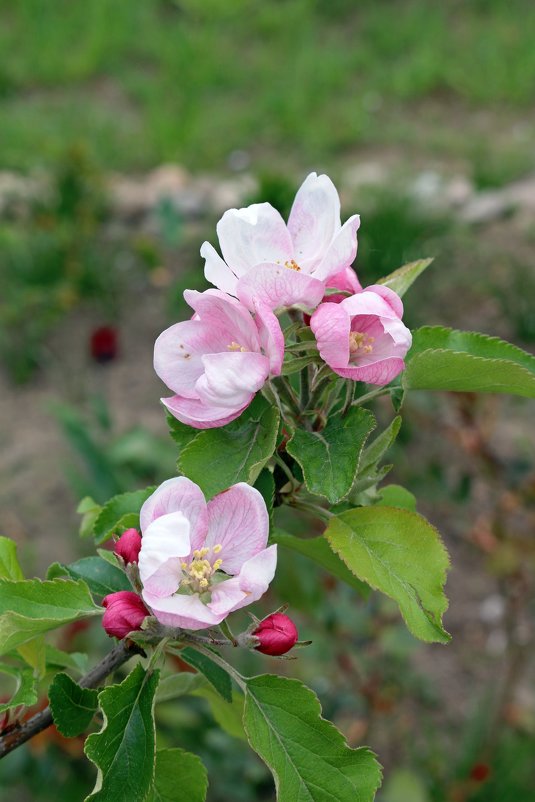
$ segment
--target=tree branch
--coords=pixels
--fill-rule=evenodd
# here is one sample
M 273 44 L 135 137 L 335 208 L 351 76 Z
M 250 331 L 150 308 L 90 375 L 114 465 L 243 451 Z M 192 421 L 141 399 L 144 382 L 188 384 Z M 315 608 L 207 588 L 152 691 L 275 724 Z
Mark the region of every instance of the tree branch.
M 80 680 L 79 685 L 85 688 L 96 688 L 119 667 L 125 663 L 136 654 L 142 654 L 142 649 L 131 641 L 121 641 L 94 667 Z M 48 705 L 44 710 L 37 713 L 28 720 L 18 723 L 8 732 L 0 736 L 0 759 L 39 733 L 53 724 L 53 718 L 51 710 Z

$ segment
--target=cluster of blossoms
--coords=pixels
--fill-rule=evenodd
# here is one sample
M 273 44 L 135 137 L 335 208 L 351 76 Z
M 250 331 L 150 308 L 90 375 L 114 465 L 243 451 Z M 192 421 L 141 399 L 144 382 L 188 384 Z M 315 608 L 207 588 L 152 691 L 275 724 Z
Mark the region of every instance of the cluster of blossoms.
M 268 202 L 226 212 L 216 227 L 223 259 L 207 241 L 202 245 L 206 279 L 216 287 L 202 292 L 186 290 L 184 297 L 193 310 L 192 318 L 169 327 L 155 342 L 154 363 L 157 374 L 175 394 L 162 400 L 171 414 L 184 424 L 201 429 L 223 426 L 240 416 L 266 382 L 281 374 L 286 342 L 277 316 L 292 308 L 301 311 L 315 338 L 319 355 L 335 374 L 350 380 L 384 386 L 403 370 L 405 355 L 411 344 L 411 334 L 402 321 L 403 305 L 396 293 L 380 285 L 363 288 L 351 266 L 357 253 L 358 214 L 341 224 L 339 195 L 328 176 L 311 173 L 297 192 L 287 224 Z M 110 595 L 105 601 L 104 625 L 109 633 L 122 638 L 151 614 L 165 627 L 195 630 L 219 626 L 230 613 L 259 599 L 266 592 L 276 569 L 276 545 L 267 547 L 269 524 L 265 503 L 259 491 L 241 482 L 207 502 L 200 488 L 184 476 L 165 481 L 143 505 L 140 517 L 142 538 L 136 530 L 127 530 L 116 545 L 116 552 L 126 564 L 135 564 L 141 595 L 127 591 Z M 253 647 L 271 654 L 282 654 L 297 642 L 297 631 L 288 617 L 276 612 L 250 632 Z

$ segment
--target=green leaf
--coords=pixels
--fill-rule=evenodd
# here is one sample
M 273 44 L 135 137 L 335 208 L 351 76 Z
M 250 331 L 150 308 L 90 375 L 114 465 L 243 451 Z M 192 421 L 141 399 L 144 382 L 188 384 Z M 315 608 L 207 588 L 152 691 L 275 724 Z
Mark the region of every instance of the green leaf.
M 206 770 L 199 757 L 181 749 L 175 748 L 173 749 L 160 749 L 156 754 L 156 763 L 154 785 L 147 798 L 147 802 L 205 802 L 208 785 L 208 778 Z
M 90 496 L 86 496 L 78 505 L 76 512 L 82 516 L 79 529 L 79 533 L 81 537 L 87 537 L 92 536 L 95 522 L 102 509 L 102 506 L 93 500 Z
M 297 680 L 265 675 L 247 680 L 244 725 L 251 746 L 267 764 L 274 775 L 278 802 L 294 802 L 300 800 L 312 802 L 372 802 L 381 780 L 380 768 L 373 754 L 366 748 L 351 749 L 335 726 L 321 717 L 321 708 L 316 695 Z
M 49 574 L 49 578 L 54 578 L 60 571 L 74 579 L 83 579 L 93 594 L 101 598 L 111 593 L 126 590 L 132 590 L 132 586 L 123 570 L 116 565 L 112 565 L 106 560 L 99 556 L 89 556 L 68 565 L 55 564 L 51 566 L 52 574 Z
M 88 668 L 88 655 L 83 653 L 77 652 L 67 653 L 47 643 L 45 649 L 45 653 L 46 665 L 50 668 L 54 669 L 61 668 L 68 668 L 82 674 L 86 673 Z
M 139 512 L 144 502 L 154 491 L 156 487 L 149 487 L 144 489 L 125 493 L 115 496 L 104 505 L 94 524 L 93 532 L 97 544 L 101 544 L 107 540 L 115 533 L 132 527 L 139 528 Z
M 33 671 L 29 668 L 24 668 L 20 669 L 4 664 L 0 664 L 0 672 L 10 676 L 15 680 L 16 686 L 13 694 L 9 700 L 0 702 L 0 714 L 14 707 L 21 706 L 30 706 L 34 704 L 38 701 L 38 696 L 36 684 L 36 678 Z
M 45 632 L 84 617 L 100 614 L 102 610 L 94 604 L 86 584 L 82 581 L 64 580 L 42 581 L 37 579 L 17 581 L 0 580 L 0 654 L 3 654 Z
M 407 264 L 399 268 L 389 275 L 378 280 L 376 284 L 382 284 L 394 290 L 401 298 L 413 283 L 429 265 L 433 262 L 433 258 L 428 258 L 415 261 Z
M 441 619 L 448 603 L 443 591 L 449 562 L 447 553 L 435 528 L 420 515 L 403 509 L 376 506 L 358 508 L 344 512 L 329 521 L 325 534 L 331 546 L 355 575 L 375 589 L 381 591 L 396 601 L 411 633 L 425 641 L 446 643 L 451 637 L 443 630 Z
M 17 547 L 14 541 L 6 537 L 0 536 L 0 579 L 20 580 L 23 579 L 23 574 L 18 561 L 17 554 Z
M 30 667 L 33 668 L 39 678 L 44 676 L 46 669 L 46 646 L 44 636 L 41 635 L 17 647 L 17 652 Z
M 228 702 L 232 702 L 232 689 L 230 677 L 227 672 L 206 655 L 190 647 L 188 647 L 180 651 L 180 657 L 203 674 L 210 683 L 221 696 Z
M 300 538 L 276 528 L 271 537 L 271 541 L 304 555 L 317 563 L 331 574 L 355 589 L 366 599 L 369 595 L 369 587 L 355 576 L 347 567 L 345 563 L 334 553 L 323 536 L 308 538 Z
M 179 467 L 186 476 L 199 485 L 205 494 L 209 498 L 238 482 L 254 484 L 262 469 L 273 453 L 275 447 L 279 424 L 279 411 L 268 403 L 262 396 L 258 395 L 248 409 L 235 421 L 221 428 L 202 430 L 183 450 L 179 458 Z
M 98 691 L 81 687 L 68 675 L 64 673 L 58 673 L 53 679 L 48 692 L 49 701 L 55 725 L 60 733 L 68 738 L 75 737 L 84 733 L 91 723 L 98 707 Z
M 145 799 L 152 785 L 154 773 L 155 745 L 155 730 L 153 712 L 154 700 L 160 672 L 149 673 L 138 663 L 128 677 L 119 684 L 108 687 L 98 694 L 99 703 L 104 716 L 104 725 L 100 732 L 89 735 L 85 744 L 85 754 L 98 768 L 97 782 L 93 791 L 87 798 L 85 802 L 128 802 Z
M 305 356 L 295 357 L 289 354 L 285 357 L 282 368 L 282 375 L 288 376 L 301 371 L 309 365 L 312 364 L 321 364 L 321 358 L 317 352 Z
M 198 688 L 204 685 L 207 682 L 202 674 L 183 671 L 165 677 L 160 681 L 156 697 L 156 702 L 161 703 L 175 699 L 192 693 Z
M 331 504 L 337 503 L 349 493 L 354 481 L 361 452 L 367 437 L 375 425 L 375 419 L 371 411 L 358 407 L 351 407 L 344 416 L 340 413 L 331 416 L 325 428 L 320 432 L 312 432 L 297 428 L 287 445 L 287 451 L 301 466 L 307 488 L 312 493 L 326 497 Z
M 254 486 L 261 494 L 265 501 L 271 523 L 275 494 L 275 483 L 273 473 L 265 467 L 260 473 L 254 485 Z
M 416 498 L 412 493 L 400 485 L 392 484 L 381 488 L 380 492 L 381 498 L 377 506 L 382 506 L 400 508 L 416 512 Z
M 500 339 L 473 332 L 465 332 L 439 327 L 424 327 L 413 332 L 413 344 L 406 358 L 406 368 L 401 380 L 405 389 L 445 390 L 449 391 L 491 393 L 508 393 L 531 398 L 535 397 L 535 356 Z
M 232 736 L 242 740 L 246 740 L 243 723 L 244 698 L 243 694 L 235 690 L 233 694 L 232 702 L 226 702 L 205 680 L 204 683 L 193 691 L 193 695 L 201 697 L 208 701 L 213 717 L 220 727 Z
M 358 469 L 358 476 L 364 475 L 376 467 L 378 463 L 393 444 L 396 439 L 400 429 L 402 420 L 401 416 L 396 416 L 391 422 L 388 427 L 384 430 L 363 450 Z
M 200 429 L 195 429 L 183 423 L 167 412 L 166 418 L 171 438 L 175 441 L 181 450 L 190 442 L 198 436 L 200 432 Z

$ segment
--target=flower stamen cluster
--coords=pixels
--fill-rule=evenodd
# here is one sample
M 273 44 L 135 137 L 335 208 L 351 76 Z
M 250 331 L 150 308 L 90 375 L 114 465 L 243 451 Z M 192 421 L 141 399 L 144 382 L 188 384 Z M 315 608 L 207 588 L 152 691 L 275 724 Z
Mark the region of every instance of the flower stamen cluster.
M 193 560 L 188 564 L 185 560 L 180 564 L 187 577 L 181 580 L 180 587 L 189 586 L 193 592 L 204 593 L 209 589 L 212 577 L 220 569 L 223 562 L 222 558 L 215 559 L 213 563 L 206 558 L 212 551 L 215 555 L 222 550 L 222 544 L 218 544 L 212 548 L 205 547 L 193 551 Z

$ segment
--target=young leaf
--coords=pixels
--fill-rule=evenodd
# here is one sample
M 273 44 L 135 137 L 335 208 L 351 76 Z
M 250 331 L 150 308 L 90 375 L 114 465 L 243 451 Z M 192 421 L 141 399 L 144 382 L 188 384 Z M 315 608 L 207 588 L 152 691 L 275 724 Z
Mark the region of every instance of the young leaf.
M 331 546 L 355 575 L 375 589 L 381 591 L 395 600 L 398 604 L 409 629 L 417 637 L 425 641 L 447 643 L 450 637 L 443 628 L 441 619 L 448 603 L 443 591 L 449 562 L 447 553 L 435 528 L 420 515 L 403 509 L 376 506 L 358 508 L 344 512 L 329 521 L 325 534 Z
M 351 407 L 344 416 L 340 413 L 331 416 L 325 428 L 320 432 L 312 432 L 297 428 L 287 445 L 287 451 L 301 466 L 307 487 L 310 492 L 327 498 L 331 504 L 337 503 L 349 493 L 354 481 L 361 452 L 367 437 L 375 425 L 375 419 L 371 411 L 358 407 Z
M 354 575 L 345 564 L 332 550 L 323 536 L 308 538 L 300 538 L 276 528 L 271 537 L 271 541 L 304 555 L 311 559 L 333 575 L 355 589 L 366 599 L 369 595 L 370 591 L 368 586 Z
M 381 781 L 380 768 L 373 754 L 365 747 L 351 749 L 334 725 L 321 717 L 321 708 L 316 695 L 298 680 L 266 675 L 247 680 L 244 720 L 245 729 L 250 745 L 268 765 L 274 775 L 278 802 L 295 802 L 300 799 L 315 802 L 371 802 Z
M 208 701 L 213 717 L 222 729 L 232 736 L 242 740 L 246 740 L 243 724 L 244 695 L 234 689 L 232 702 L 227 702 L 206 681 L 193 691 L 193 695 L 203 698 Z
M 116 565 L 112 565 L 106 560 L 99 556 L 89 556 L 68 565 L 54 564 L 49 571 L 48 578 L 66 574 L 75 579 L 84 579 L 92 593 L 99 597 L 103 597 L 110 593 L 125 590 L 132 590 L 132 586 L 124 572 Z
M 115 496 L 106 503 L 97 517 L 94 524 L 93 533 L 97 544 L 101 544 L 110 538 L 116 531 L 139 526 L 139 512 L 144 502 L 154 491 L 156 487 L 149 487 L 144 489 L 125 493 Z
M 23 574 L 17 559 L 17 548 L 14 541 L 6 537 L 0 536 L 0 579 L 20 580 L 23 579 Z
M 14 693 L 9 700 L 0 702 L 0 715 L 11 708 L 23 705 L 30 706 L 36 703 L 38 699 L 36 684 L 36 679 L 32 670 L 28 668 L 19 669 L 5 664 L 0 664 L 0 673 L 11 676 L 15 681 L 16 685 Z
M 389 275 L 378 280 L 376 283 L 384 285 L 395 291 L 401 298 L 413 283 L 429 265 L 433 262 L 433 258 L 428 258 L 415 261 L 407 264 L 399 268 Z
M 90 724 L 98 707 L 98 691 L 81 687 L 68 675 L 64 673 L 58 673 L 53 679 L 48 692 L 49 701 L 55 725 L 60 733 L 67 738 L 75 737 L 85 732 Z
M 365 474 L 372 470 L 382 458 L 395 441 L 400 430 L 402 419 L 400 416 L 396 416 L 391 422 L 388 427 L 379 434 L 363 451 L 360 461 L 357 475 L 360 476 Z
M 67 668 L 82 674 L 86 673 L 88 669 L 88 655 L 83 653 L 77 652 L 67 653 L 47 643 L 45 649 L 45 653 L 46 665 L 50 668 L 56 670 L 59 668 Z
M 217 664 L 206 655 L 192 648 L 188 647 L 180 651 L 180 657 L 203 674 L 210 683 L 221 696 L 228 702 L 232 702 L 232 688 L 230 678 L 226 671 Z
M 241 481 L 254 484 L 263 467 L 274 451 L 279 425 L 279 412 L 259 395 L 237 420 L 220 428 L 203 430 L 183 449 L 179 458 L 179 467 L 186 476 L 199 485 L 208 498 L 213 496 L 232 485 Z
M 206 770 L 202 762 L 198 756 L 178 748 L 157 750 L 156 758 L 154 784 L 145 802 L 205 802 L 208 785 L 208 778 Z
M 4 654 L 42 633 L 84 617 L 100 614 L 102 610 L 94 604 L 86 584 L 82 581 L 64 580 L 43 581 L 36 579 L 19 581 L 0 580 L 0 654 Z
M 410 389 L 443 390 L 461 392 L 506 393 L 535 398 L 535 356 L 500 339 L 473 332 L 465 332 L 439 327 L 424 327 L 413 332 L 413 343 L 406 360 L 406 368 L 402 376 L 403 388 Z
M 391 484 L 380 489 L 380 494 L 381 498 L 378 502 L 378 506 L 392 507 L 396 507 L 416 512 L 416 499 L 414 495 L 404 487 L 395 484 Z
M 42 634 L 31 640 L 17 647 L 17 652 L 23 659 L 34 671 L 39 678 L 43 677 L 46 671 L 46 647 L 45 640 Z
M 151 788 L 154 776 L 155 734 L 153 707 L 160 672 L 149 673 L 138 663 L 128 677 L 119 684 L 108 687 L 98 694 L 99 703 L 104 715 L 104 725 L 100 732 L 89 735 L 85 744 L 85 754 L 99 769 L 94 791 L 87 797 L 86 802 L 131 802 L 136 799 L 143 800 Z

